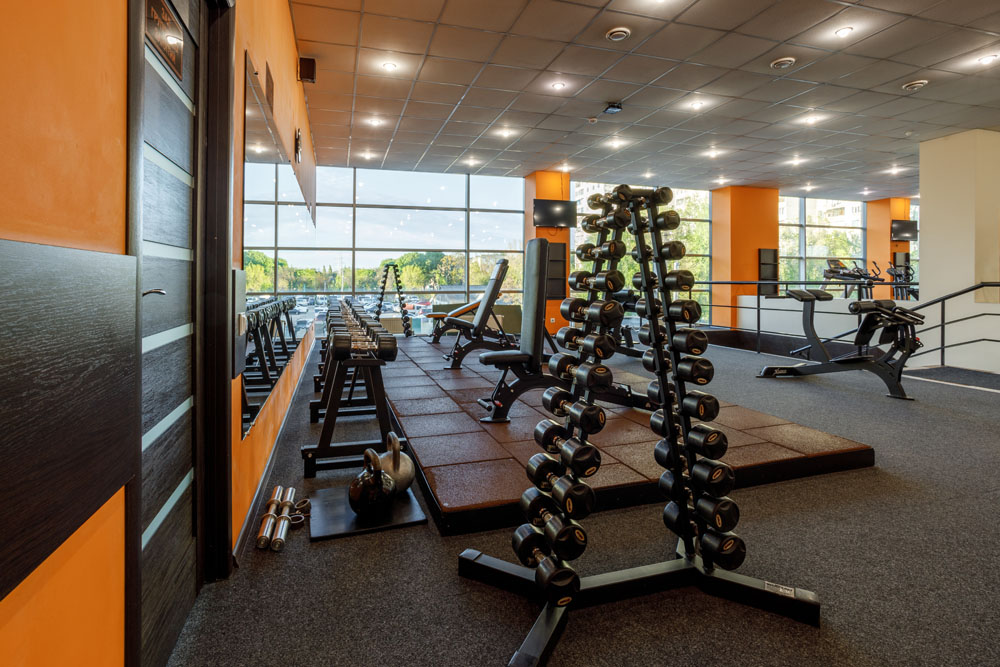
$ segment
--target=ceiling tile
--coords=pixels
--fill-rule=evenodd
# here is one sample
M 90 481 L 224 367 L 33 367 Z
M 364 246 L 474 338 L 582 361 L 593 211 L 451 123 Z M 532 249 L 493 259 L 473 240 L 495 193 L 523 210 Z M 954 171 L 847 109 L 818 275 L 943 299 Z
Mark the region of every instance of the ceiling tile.
M 689 0 L 672 0 L 668 2 L 650 2 L 650 0 L 613 0 L 607 5 L 607 9 L 660 19 L 667 20 L 673 19 L 690 4 Z M 601 0 L 597 0 L 599 6 L 605 3 Z
M 977 0 L 945 0 L 918 14 L 922 17 L 954 24 L 963 25 L 984 17 L 996 11 L 996 7 L 994 3 Z
M 679 16 L 678 20 L 683 23 L 725 30 L 732 30 L 773 4 L 775 0 L 700 0 Z
M 720 116 L 731 118 L 747 118 L 751 115 L 773 107 L 767 102 L 756 101 L 745 99 L 737 99 L 724 103 L 714 108 L 713 113 Z M 800 109 L 797 113 L 801 113 Z
M 433 21 L 437 19 L 445 0 L 421 0 L 417 2 L 410 0 L 365 0 L 364 7 L 365 12 L 403 18 L 426 21 Z
M 480 63 L 439 58 L 431 56 L 426 58 L 417 78 L 422 81 L 429 81 L 439 83 L 446 83 L 467 85 L 471 83 L 482 67 Z
M 548 129 L 561 130 L 567 132 L 576 131 L 586 126 L 587 122 L 581 118 L 561 115 L 551 115 L 539 123 L 538 127 L 542 129 Z
M 763 75 L 734 70 L 699 89 L 699 92 L 734 97 L 739 97 L 750 91 L 760 87 L 772 79 Z
M 365 96 L 401 99 L 405 99 L 411 87 L 412 81 L 405 79 L 399 79 L 376 76 L 358 76 L 357 81 L 356 94 Z
M 424 54 L 434 26 L 430 24 L 369 14 L 365 13 L 362 25 L 361 45 L 369 48 L 418 54 Z
M 484 123 L 457 121 L 452 120 L 446 123 L 441 131 L 446 134 L 473 137 L 477 137 L 487 129 L 488 125 Z
M 542 113 L 552 113 L 560 107 L 566 102 L 565 98 L 543 95 L 525 93 L 520 95 L 510 107 L 514 110 L 535 112 Z
M 576 74 L 596 76 L 602 73 L 623 56 L 619 52 L 580 46 L 570 45 L 551 64 L 551 69 L 558 71 Z
M 655 80 L 674 67 L 677 63 L 673 61 L 637 55 L 628 55 L 602 76 L 607 79 L 645 84 Z
M 600 79 L 581 90 L 576 99 L 585 100 L 589 100 L 601 102 L 615 102 L 619 101 L 636 91 L 641 87 L 635 84 Z
M 483 70 L 476 82 L 477 86 L 517 91 L 522 90 L 538 77 L 540 72 L 535 70 L 493 65 L 488 65 Z
M 398 100 L 359 96 L 355 98 L 354 106 L 355 116 L 354 120 L 357 124 L 359 114 L 363 114 L 383 116 L 394 116 L 401 113 L 404 105 L 402 101 Z
M 472 87 L 466 93 L 463 99 L 463 104 L 480 107 L 504 108 L 517 97 L 517 93 L 476 87 Z
M 891 95 L 867 91 L 862 91 L 850 96 L 821 105 L 823 109 L 839 112 L 850 113 L 858 113 L 874 106 L 899 99 Z
M 622 51 L 629 51 L 633 49 L 644 40 L 648 38 L 666 25 L 664 21 L 611 11 L 605 11 L 595 20 L 578 36 L 574 39 L 574 43 Z M 625 26 L 631 31 L 631 35 L 626 39 L 619 42 L 612 42 L 605 37 L 609 29 Z
M 875 91 L 891 94 L 913 96 L 920 98 L 938 99 L 939 95 L 934 89 L 946 82 L 962 78 L 959 74 L 938 70 L 919 70 L 874 88 Z M 927 80 L 931 83 L 916 93 L 908 93 L 902 90 L 902 85 L 915 80 Z
M 771 102 L 776 102 L 790 99 L 814 88 L 814 84 L 787 79 L 773 79 L 766 82 L 762 85 L 743 94 L 747 99 Z
M 422 59 L 420 55 L 361 48 L 359 53 L 358 68 L 358 73 L 363 74 L 383 76 L 393 78 L 403 78 L 412 79 L 416 75 Z M 387 63 L 393 63 L 396 67 L 391 73 L 382 66 Z
M 793 43 L 833 50 L 843 49 L 905 19 L 903 15 L 887 13 L 861 7 L 850 7 L 793 38 Z M 853 29 L 846 37 L 838 37 L 835 32 L 846 27 Z
M 650 126 L 667 128 L 672 127 L 690 118 L 693 114 L 670 110 L 661 110 L 650 115 L 643 119 L 640 124 Z
M 361 15 L 357 12 L 344 11 L 296 3 L 292 3 L 292 14 L 295 36 L 300 40 L 323 42 L 354 46 L 358 41 L 358 28 Z
M 653 83 L 658 86 L 684 90 L 697 90 L 710 82 L 726 73 L 725 69 L 714 67 L 682 63 Z
M 682 60 L 687 58 L 725 35 L 723 31 L 700 27 L 671 23 L 636 50 L 638 53 Z
M 351 95 L 341 94 L 327 93 L 315 91 L 307 92 L 307 103 L 310 109 L 323 109 L 337 111 L 350 111 L 353 106 L 353 100 Z
M 974 21 L 969 24 L 969 27 L 973 27 L 985 30 L 988 30 L 996 32 L 1000 32 L 1000 11 L 997 12 L 981 19 Z
M 970 30 L 956 29 L 937 38 L 895 55 L 893 59 L 904 63 L 928 67 L 940 62 L 947 60 L 994 42 L 997 37 Z
M 492 63 L 497 64 L 540 69 L 546 69 L 565 46 L 562 42 L 512 35 L 504 38 L 498 50 L 491 58 Z
M 774 48 L 775 42 L 755 37 L 731 33 L 690 57 L 693 62 L 731 68 L 739 67 Z
M 448 117 L 454 108 L 454 105 L 412 101 L 407 103 L 404 112 L 405 116 L 417 118 L 434 119 L 444 119 Z
M 433 102 L 453 105 L 458 103 L 466 89 L 465 86 L 442 84 L 426 82 L 418 82 L 414 84 L 410 99 L 425 102 Z
M 1000 58 L 992 64 L 986 67 L 978 60 L 985 56 L 995 56 L 1000 55 L 1000 41 L 994 43 L 981 47 L 957 57 L 935 64 L 933 68 L 964 74 L 980 74 L 991 76 L 1000 77 Z
M 595 8 L 587 7 L 551 0 L 531 0 L 511 29 L 512 33 L 569 42 L 590 22 L 599 11 Z
M 477 30 L 447 26 L 438 26 L 434 34 L 428 51 L 431 55 L 479 61 L 485 61 L 500 43 L 501 35 Z
M 652 108 L 659 108 L 672 102 L 684 95 L 684 91 L 648 86 L 641 89 L 624 100 L 624 104 Z
M 835 82 L 839 83 L 838 79 L 853 72 L 878 62 L 873 59 L 841 53 L 836 53 L 805 68 L 796 72 L 795 78 L 819 82 Z
M 356 51 L 355 47 L 308 41 L 299 39 L 297 43 L 300 57 L 316 58 L 318 70 L 333 70 L 351 72 L 355 70 L 356 56 Z
M 314 137 L 345 138 L 349 137 L 351 133 L 351 128 L 341 125 L 331 125 L 315 124 L 310 126 Z
M 497 121 L 508 125 L 527 128 L 536 126 L 539 122 L 545 118 L 544 114 L 522 111 L 506 111 Z
M 908 77 L 919 70 L 910 65 L 905 65 L 883 60 L 845 76 L 835 81 L 838 85 L 863 89 L 870 89 L 901 77 Z
M 408 116 L 411 112 L 410 108 L 413 104 L 409 104 L 406 109 L 406 115 L 401 119 L 398 130 L 407 131 L 436 134 L 440 129 L 442 125 L 442 121 L 429 119 L 417 118 Z
M 915 44 L 919 44 L 935 38 L 951 30 L 950 26 L 919 19 L 907 19 L 843 49 L 849 53 L 878 58 L 887 58 L 910 48 Z
M 315 83 L 303 83 L 305 90 L 311 90 L 333 92 L 341 92 L 353 89 L 354 83 L 354 77 L 353 73 L 327 70 L 318 71 Z
M 420 146 L 421 152 L 430 144 L 434 137 L 435 133 L 423 132 L 411 132 L 400 129 L 395 133 L 392 146 L 395 148 L 398 141 Z M 400 128 L 403 126 L 401 122 Z
M 820 0 L 783 0 L 774 4 L 739 27 L 738 32 L 756 36 L 784 41 L 802 32 L 833 15 L 842 9 L 838 5 Z
M 309 116 L 311 123 L 329 125 L 349 125 L 351 121 L 351 112 L 347 111 L 330 111 L 318 109 L 309 109 Z
M 441 17 L 441 23 L 458 26 L 503 32 L 509 29 L 526 4 L 526 0 L 506 0 L 499 2 L 492 0 L 449 0 Z

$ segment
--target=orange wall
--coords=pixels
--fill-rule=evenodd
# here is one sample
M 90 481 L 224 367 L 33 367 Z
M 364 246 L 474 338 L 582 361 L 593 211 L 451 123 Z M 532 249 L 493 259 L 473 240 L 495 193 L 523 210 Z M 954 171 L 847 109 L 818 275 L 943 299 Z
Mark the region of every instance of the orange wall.
M 713 280 L 726 281 L 758 280 L 759 267 L 758 248 L 778 248 L 779 237 L 778 218 L 778 190 L 738 186 L 733 186 L 712 191 L 712 268 Z M 738 294 L 756 294 L 755 286 L 715 286 L 712 291 L 713 304 L 736 306 Z M 713 307 L 713 324 L 724 326 L 734 326 L 737 320 L 737 311 L 733 308 Z
M 4 84 L 6 102 L 0 106 L 3 158 L 0 162 L 0 181 L 3 185 L 3 215 L 0 221 L 0 238 L 123 254 L 125 249 L 127 18 L 125 1 L 83 3 L 64 0 L 57 2 L 5 2 L 0 23 L 0 79 Z
M 889 198 L 866 202 L 866 245 L 868 266 L 871 267 L 873 261 L 877 262 L 879 267 L 888 282 L 889 278 L 885 273 L 890 264 L 893 252 L 909 252 L 910 242 L 891 242 L 891 219 L 909 220 L 910 199 L 906 198 Z M 873 297 L 878 298 L 892 298 L 891 286 L 875 287 Z
M 298 52 L 295 40 L 289 2 L 285 0 L 255 0 L 236 4 L 234 95 L 234 159 L 233 188 L 234 194 L 233 267 L 242 268 L 243 153 L 245 108 L 245 52 L 249 52 L 263 91 L 267 63 L 270 67 L 274 86 L 274 101 L 273 116 L 277 132 L 285 154 L 291 160 L 307 202 L 315 202 L 315 173 L 316 163 L 303 86 L 297 78 L 298 66 Z M 303 146 L 301 164 L 293 162 L 295 128 L 301 129 Z
M 46 667 L 54 665 L 104 666 L 124 664 L 125 620 L 125 579 L 123 554 L 125 549 L 125 491 L 121 488 L 0 603 L 0 643 L 3 664 L 21 667 Z
M 310 326 L 258 415 L 246 438 L 241 438 L 241 415 L 242 411 L 240 379 L 233 380 L 232 400 L 233 430 L 231 465 L 232 493 L 232 541 L 234 547 L 248 512 L 252 511 L 251 504 L 292 399 L 314 339 L 314 328 Z M 290 418 L 306 419 L 304 414 Z
M 525 176 L 525 242 L 534 238 L 544 238 L 553 243 L 565 243 L 569 252 L 571 243 L 570 229 L 562 228 L 535 227 L 533 223 L 533 199 L 570 200 L 570 174 L 565 172 L 538 171 Z M 548 300 L 546 304 L 546 328 L 551 333 L 555 333 L 560 327 L 567 326 L 568 322 L 560 313 L 561 300 Z M 569 263 L 567 258 L 567 275 L 564 279 L 568 280 Z

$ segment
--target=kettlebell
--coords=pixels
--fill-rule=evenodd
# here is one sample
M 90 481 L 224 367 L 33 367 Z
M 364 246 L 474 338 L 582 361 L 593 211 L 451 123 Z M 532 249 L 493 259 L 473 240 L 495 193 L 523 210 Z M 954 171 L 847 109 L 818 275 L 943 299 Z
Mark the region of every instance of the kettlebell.
M 403 495 L 413 482 L 415 478 L 415 468 L 412 460 L 408 455 L 401 452 L 401 446 L 397 435 L 393 432 L 389 432 L 386 439 L 387 451 L 379 456 L 383 471 L 393 478 L 395 484 L 396 494 Z
M 364 451 L 364 469 L 350 484 L 348 498 L 350 506 L 355 513 L 363 517 L 377 515 L 386 513 L 391 507 L 395 491 L 395 483 L 392 477 L 382 470 L 380 458 L 374 449 L 369 448 Z

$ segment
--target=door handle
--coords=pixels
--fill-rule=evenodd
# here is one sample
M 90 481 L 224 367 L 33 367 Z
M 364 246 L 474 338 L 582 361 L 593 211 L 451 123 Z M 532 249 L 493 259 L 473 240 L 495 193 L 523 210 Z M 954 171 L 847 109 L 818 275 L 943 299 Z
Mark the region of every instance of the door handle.
M 142 294 L 143 298 L 144 297 L 150 294 L 166 295 L 166 290 L 158 288 L 156 289 L 145 290 Z

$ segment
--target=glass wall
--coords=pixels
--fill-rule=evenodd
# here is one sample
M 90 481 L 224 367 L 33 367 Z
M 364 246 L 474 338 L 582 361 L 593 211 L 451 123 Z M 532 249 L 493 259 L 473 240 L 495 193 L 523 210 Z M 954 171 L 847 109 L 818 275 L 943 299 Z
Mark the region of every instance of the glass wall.
M 711 281 L 711 195 L 710 191 L 673 189 L 674 199 L 666 208 L 672 208 L 680 214 L 682 221 L 680 227 L 668 237 L 681 241 L 686 245 L 687 255 L 681 260 L 674 263 L 670 268 L 691 270 L 697 281 Z M 611 184 L 573 181 L 571 185 L 572 198 L 577 202 L 578 219 L 593 212 L 587 207 L 586 200 L 592 193 L 608 193 L 618 184 Z M 579 261 L 572 252 L 579 244 L 595 242 L 596 234 L 586 234 L 577 227 L 571 233 L 571 271 L 587 269 L 590 263 Z M 698 288 L 692 292 L 691 297 L 703 305 L 706 318 L 711 311 L 711 291 L 706 288 Z M 619 269 L 630 282 L 639 265 L 627 254 L 619 263 Z M 629 250 L 635 245 L 630 239 Z M 633 186 L 645 188 L 649 186 Z
M 520 303 L 523 259 L 524 186 L 521 178 L 317 167 L 317 214 L 314 226 L 294 187 L 286 187 L 294 177 L 288 165 L 247 164 L 244 215 L 244 257 L 248 295 L 296 293 L 303 314 L 321 314 L 323 300 L 315 297 L 330 294 L 352 295 L 373 310 L 385 264 L 396 263 L 418 334 L 431 326 L 420 317 L 438 304 L 456 305 L 468 302 L 481 293 L 498 258 L 508 259 L 509 267 L 502 303 Z M 383 311 L 399 311 L 391 283 Z
M 917 222 L 917 227 L 918 233 L 916 242 L 910 242 L 910 260 L 914 273 L 914 282 L 919 282 L 919 259 L 920 237 L 919 231 L 920 227 L 920 208 L 919 204 L 914 204 L 911 199 L 909 219 Z
M 793 197 L 779 197 L 779 276 L 781 280 L 799 280 L 822 281 L 828 259 L 840 259 L 850 267 L 856 261 L 859 266 L 865 267 L 865 207 L 864 202 Z

